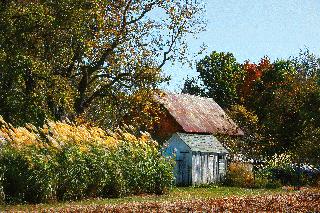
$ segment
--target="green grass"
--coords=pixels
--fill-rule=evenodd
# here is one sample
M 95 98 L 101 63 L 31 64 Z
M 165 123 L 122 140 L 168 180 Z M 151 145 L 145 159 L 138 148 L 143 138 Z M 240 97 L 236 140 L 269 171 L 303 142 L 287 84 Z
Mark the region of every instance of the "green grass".
M 67 202 L 62 202 L 49 204 L 27 205 L 6 205 L 0 206 L 0 211 L 25 211 L 29 209 L 35 209 L 39 210 L 49 208 L 57 208 L 71 206 L 86 205 L 90 205 L 123 204 L 133 202 L 157 202 L 172 201 L 185 200 L 202 199 L 219 198 L 233 196 L 249 196 L 271 194 L 276 194 L 289 193 L 281 189 L 247 189 L 235 187 L 223 187 L 211 186 L 209 187 L 182 187 L 174 188 L 168 193 L 164 195 L 146 195 L 132 196 L 121 198 L 99 199 L 91 199 L 79 201 Z

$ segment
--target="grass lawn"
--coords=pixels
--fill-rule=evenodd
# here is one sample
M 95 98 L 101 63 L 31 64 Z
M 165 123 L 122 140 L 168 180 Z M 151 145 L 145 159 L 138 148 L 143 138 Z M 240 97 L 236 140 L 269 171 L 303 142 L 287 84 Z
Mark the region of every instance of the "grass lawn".
M 164 195 L 156 196 L 158 195 L 146 195 L 132 196 L 121 198 L 99 199 L 91 199 L 79 201 L 69 202 L 64 202 L 48 204 L 28 205 L 6 205 L 0 206 L 0 211 L 28 211 L 32 210 L 39 211 L 47 209 L 68 208 L 74 206 L 106 205 L 120 205 L 135 202 L 139 202 L 140 203 L 144 202 L 148 203 L 153 202 L 174 202 L 178 201 L 201 200 L 217 198 L 223 198 L 233 196 L 255 196 L 277 194 L 281 194 L 296 193 L 294 192 L 290 192 L 280 189 L 248 189 L 233 187 L 223 187 L 211 186 L 209 187 L 182 187 L 174 188 L 168 193 Z

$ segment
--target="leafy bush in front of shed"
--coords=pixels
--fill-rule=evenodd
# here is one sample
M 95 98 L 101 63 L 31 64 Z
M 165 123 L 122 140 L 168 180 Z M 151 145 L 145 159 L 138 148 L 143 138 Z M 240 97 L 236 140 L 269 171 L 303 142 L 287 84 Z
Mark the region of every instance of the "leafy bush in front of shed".
M 235 186 L 239 187 L 250 188 L 254 186 L 254 175 L 251 169 L 249 164 L 238 162 L 231 162 L 229 166 L 227 172 L 225 180 L 225 184 L 229 186 Z
M 120 130 L 114 133 L 105 131 L 99 128 L 89 126 L 69 124 L 61 122 L 49 122 L 42 128 L 36 128 L 31 125 L 16 128 L 0 119 L 0 136 L 1 140 L 0 163 L 3 167 L 1 171 L 1 194 L 5 203 L 22 203 L 27 202 L 32 203 L 47 202 L 57 200 L 72 200 L 90 197 L 116 197 L 130 194 L 149 193 L 163 193 L 171 185 L 173 178 L 173 166 L 171 161 L 163 157 L 159 152 L 157 143 L 147 134 L 142 134 L 138 137 Z

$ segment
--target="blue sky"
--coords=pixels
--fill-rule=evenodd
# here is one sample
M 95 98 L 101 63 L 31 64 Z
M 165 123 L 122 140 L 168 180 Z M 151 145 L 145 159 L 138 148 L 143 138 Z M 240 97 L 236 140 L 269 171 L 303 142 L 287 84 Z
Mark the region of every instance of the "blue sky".
M 300 50 L 306 47 L 316 55 L 320 55 L 320 0 L 205 0 L 207 4 L 206 8 L 207 30 L 199 34 L 197 39 L 189 39 L 191 55 L 197 52 L 202 43 L 206 44 L 208 48 L 205 54 L 199 57 L 200 59 L 209 53 L 215 50 L 217 51 L 232 52 L 240 63 L 248 59 L 256 63 L 263 56 L 268 55 L 273 61 L 277 58 L 285 58 L 298 55 Z M 169 86 L 162 86 L 165 90 L 178 91 L 183 84 L 183 80 L 188 76 L 196 76 L 196 70 L 180 64 L 171 65 L 167 64 L 164 69 L 165 73 L 172 76 L 172 80 Z

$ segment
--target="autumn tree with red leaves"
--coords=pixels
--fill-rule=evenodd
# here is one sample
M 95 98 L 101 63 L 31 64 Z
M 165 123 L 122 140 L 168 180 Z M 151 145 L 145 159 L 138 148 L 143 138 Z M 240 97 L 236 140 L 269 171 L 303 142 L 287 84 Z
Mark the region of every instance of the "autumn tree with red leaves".
M 247 97 L 251 95 L 254 88 L 255 82 L 260 79 L 265 72 L 267 72 L 267 70 L 272 69 L 272 65 L 269 58 L 267 57 L 263 57 L 258 64 L 252 63 L 250 61 L 246 60 L 242 66 L 244 71 L 244 73 L 245 77 L 243 83 L 239 86 L 238 91 L 241 95 L 242 99 L 246 101 Z

